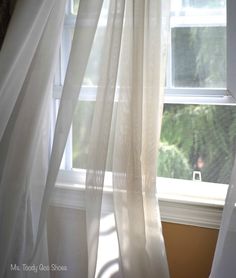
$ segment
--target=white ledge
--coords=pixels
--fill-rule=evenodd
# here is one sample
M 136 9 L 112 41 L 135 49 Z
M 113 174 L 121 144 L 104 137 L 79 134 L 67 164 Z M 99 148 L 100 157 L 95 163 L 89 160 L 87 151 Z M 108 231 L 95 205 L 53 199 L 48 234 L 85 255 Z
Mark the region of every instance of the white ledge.
M 157 192 L 161 216 L 162 221 L 174 223 L 201 227 L 218 229 L 220 225 L 224 203 L 227 191 L 228 185 L 182 180 L 163 178 L 157 178 Z M 53 196 L 51 205 L 60 207 L 84 210 L 85 208 L 85 189 L 84 185 L 85 175 L 85 171 L 61 171 Z M 102 212 L 105 213 L 111 213 L 113 209 L 112 187 L 108 185 L 108 181 L 111 181 L 111 176 L 109 172 L 106 176 L 105 181 Z

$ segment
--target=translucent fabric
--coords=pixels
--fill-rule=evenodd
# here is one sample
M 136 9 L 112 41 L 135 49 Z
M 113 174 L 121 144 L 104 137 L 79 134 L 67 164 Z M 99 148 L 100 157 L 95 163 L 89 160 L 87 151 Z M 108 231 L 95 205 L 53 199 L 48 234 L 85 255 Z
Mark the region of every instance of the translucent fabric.
M 48 164 L 49 146 L 49 112 L 56 55 L 60 40 L 65 8 L 65 1 L 39 1 L 18 1 L 0 54 L 0 165 L 0 221 L 1 225 L 0 234 L 0 277 L 25 277 L 29 274 L 21 269 L 22 263 L 28 263 L 32 254 L 38 227 L 39 212 L 41 204 L 40 200 L 44 187 Z M 39 262 L 47 263 L 47 249 L 44 249 L 46 236 L 44 231 L 42 244 L 35 257 Z M 18 264 L 21 270 L 13 271 L 11 267 Z M 47 277 L 47 273 L 42 273 L 42 277 Z
M 86 195 L 85 202 L 86 220 L 84 224 L 86 232 L 86 248 L 73 228 L 76 224 L 63 227 L 59 231 L 50 226 L 54 237 L 64 239 L 56 242 L 58 250 L 57 259 L 65 255 L 68 262 L 77 259 L 70 254 L 75 246 L 82 246 L 82 257 L 87 256 L 87 274 L 80 272 L 81 277 L 102 277 L 102 270 L 97 269 L 100 222 L 104 182 L 109 160 L 112 174 L 114 209 L 115 220 L 112 224 L 116 232 L 111 242 L 116 239 L 116 245 L 119 250 L 121 265 L 120 273 L 122 277 L 138 278 L 169 277 L 168 267 L 162 233 L 158 201 L 156 197 L 156 163 L 163 105 L 163 91 L 168 32 L 168 1 L 144 0 L 80 0 L 72 44 L 55 128 L 51 154 L 49 150 L 49 138 L 48 117 L 55 56 L 57 52 L 65 1 L 23 0 L 17 6 L 0 58 L 1 69 L 0 80 L 0 107 L 1 165 L 0 214 L 2 227 L 0 231 L 0 276 L 7 277 L 23 277 L 27 274 L 32 278 L 34 273 L 19 273 L 10 271 L 9 265 L 13 263 L 48 264 L 48 251 L 46 227 L 50 203 L 69 132 L 82 87 L 87 82 L 93 59 L 97 61 L 95 69 L 95 99 L 92 124 L 89 130 L 89 143 L 86 167 Z M 70 270 L 65 273 L 56 273 L 54 277 L 78 277 Z M 101 33 L 101 47 L 97 50 L 95 44 L 97 33 Z M 67 247 L 68 237 L 77 236 L 71 245 Z M 42 277 L 50 276 L 50 272 L 41 272 Z M 78 225 L 84 225 L 82 220 Z M 17 252 L 13 249 L 17 246 Z M 84 262 L 84 258 L 79 259 Z
M 80 2 L 75 29 L 69 62 L 67 69 L 60 105 L 55 130 L 51 156 L 45 191 L 44 194 L 40 219 L 39 226 L 39 231 L 36 244 L 36 250 L 40 244 L 41 238 L 43 232 L 49 206 L 50 199 L 56 180 L 62 157 L 66 143 L 69 131 L 80 90 L 91 50 L 94 37 L 100 14 L 102 5 L 102 1 L 85 0 Z M 89 277 L 94 277 L 96 262 L 93 258 L 96 257 L 97 247 L 97 243 L 95 243 L 96 247 L 91 250 L 92 254 L 88 255 L 89 260 L 89 265 L 91 261 L 93 265 L 88 267 L 88 272 L 92 271 Z M 91 230 L 88 229 L 87 232 L 89 251 L 91 242 L 89 241 Z M 97 241 L 99 231 L 97 228 L 95 237 L 95 241 Z M 94 223 L 88 219 L 86 223 Z
M 210 278 L 219 278 L 224 277 L 231 278 L 235 277 L 236 269 L 235 261 L 236 241 L 236 209 L 235 211 L 236 205 L 236 164 L 235 162 L 231 178 L 231 180 L 226 199 L 222 217 L 221 225 L 215 252 Z
M 96 269 L 98 240 L 104 179 L 109 152 L 112 157 L 112 163 L 114 194 L 114 209 L 122 266 L 123 277 L 169 277 L 164 244 L 162 234 L 158 203 L 156 196 L 156 162 L 163 101 L 164 66 L 167 38 L 166 25 L 168 17 L 167 2 L 163 5 L 161 1 L 128 0 L 96 1 L 80 1 L 80 2 L 69 61 L 59 109 L 47 182 L 42 209 L 40 227 L 41 229 L 46 218 L 50 195 L 54 185 L 75 109 L 83 81 L 90 63 L 90 54 L 93 50 L 93 41 L 100 27 L 98 18 L 104 17 L 103 25 L 104 31 L 103 46 L 97 53 L 96 59 L 100 61 L 96 72 L 98 83 L 96 87 L 96 99 L 92 125 L 89 137 L 89 147 L 87 164 L 86 187 L 86 217 L 88 264 L 88 277 L 94 277 Z M 112 122 L 116 133 L 112 136 Z M 38 238 L 40 243 L 40 232 Z
M 160 134 L 161 120 L 163 105 L 162 101 L 164 82 L 163 76 L 166 50 L 166 19 L 162 18 L 167 11 L 161 1 L 126 1 L 124 28 L 121 47 L 118 82 L 121 88 L 118 98 L 118 104 L 115 127 L 115 137 L 113 157 L 113 172 L 114 208 L 124 277 L 169 277 L 162 232 L 158 202 L 156 196 L 156 186 L 157 152 Z

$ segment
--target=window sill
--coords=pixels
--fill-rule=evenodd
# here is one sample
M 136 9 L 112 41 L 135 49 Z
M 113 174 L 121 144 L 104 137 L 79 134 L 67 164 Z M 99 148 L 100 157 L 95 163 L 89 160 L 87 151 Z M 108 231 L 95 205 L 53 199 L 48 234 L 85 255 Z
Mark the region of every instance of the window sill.
M 220 226 L 221 217 L 228 186 L 224 184 L 218 184 L 195 181 L 191 181 L 175 179 L 162 178 L 158 177 L 157 180 L 157 191 L 162 221 L 166 222 L 203 227 L 208 228 L 218 229 Z M 85 171 L 82 170 L 76 171 L 60 171 L 57 182 L 51 205 L 61 207 L 85 210 Z M 113 204 L 111 184 L 111 174 L 109 173 L 105 176 L 104 196 L 102 209 L 103 213 L 111 213 L 113 210 Z

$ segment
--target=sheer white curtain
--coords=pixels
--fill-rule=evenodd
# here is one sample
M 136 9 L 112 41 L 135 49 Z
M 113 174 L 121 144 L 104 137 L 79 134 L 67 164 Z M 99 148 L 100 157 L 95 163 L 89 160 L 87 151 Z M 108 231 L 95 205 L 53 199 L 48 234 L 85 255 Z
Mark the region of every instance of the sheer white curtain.
M 0 53 L 0 167 L 0 221 L 1 225 L 0 234 L 0 277 L 26 277 L 27 273 L 22 271 L 21 264 L 28 262 L 32 252 L 37 230 L 37 221 L 39 217 L 40 203 L 40 195 L 44 189 L 45 177 L 47 172 L 49 149 L 49 120 L 49 110 L 51 98 L 51 87 L 53 79 L 53 71 L 62 28 L 65 8 L 65 1 L 31 0 L 22 0 L 17 3 L 13 16 Z M 38 262 L 47 263 L 47 250 L 43 248 L 37 253 Z M 12 271 L 11 264 L 20 266 L 20 271 Z M 44 232 L 42 248 L 46 238 Z M 42 277 L 47 277 L 46 273 L 42 273 Z
M 220 278 L 222 277 L 231 278 L 235 277 L 236 271 L 235 257 L 236 247 L 236 164 L 235 162 L 228 191 L 223 212 L 220 230 L 216 247 L 212 268 L 210 276 L 212 278 Z
M 103 185 L 109 146 L 113 146 L 111 150 L 114 192 L 114 205 L 118 237 L 124 277 L 153 277 L 158 274 L 162 277 L 168 277 L 168 270 L 162 234 L 158 204 L 155 194 L 156 190 L 156 163 L 158 143 L 160 132 L 162 107 L 163 103 L 163 76 L 164 69 L 167 22 L 168 15 L 167 2 L 162 1 L 124 0 L 108 1 L 106 22 L 103 38 L 103 46 L 96 54 L 96 58 L 99 62 L 96 71 L 97 78 L 96 99 L 92 125 L 90 135 L 86 183 L 86 210 L 88 261 L 88 277 L 94 277 L 96 267 L 98 239 Z M 49 171 L 48 180 L 41 218 L 43 224 L 45 220 L 49 196 L 54 184 L 75 108 L 84 77 L 91 61 L 89 55 L 93 50 L 94 38 L 99 29 L 99 22 L 103 1 L 91 1 L 80 2 L 70 57 L 66 75 L 58 117 Z M 112 119 L 114 123 L 115 136 L 111 135 Z M 115 100 L 116 94 L 118 99 L 117 104 Z
M 94 70 L 96 97 L 93 114 L 93 120 L 89 133 L 89 144 L 86 167 L 86 217 L 88 264 L 88 277 L 95 277 L 104 176 L 108 168 L 113 174 L 113 189 L 114 209 L 123 277 L 169 277 L 165 248 L 162 234 L 158 202 L 156 195 L 156 162 L 161 123 L 166 50 L 168 33 L 168 1 L 144 0 L 80 0 L 69 61 L 65 77 L 49 163 L 47 159 L 49 142 L 45 140 L 48 134 L 47 119 L 53 70 L 53 63 L 61 28 L 64 1 L 19 1 L 11 25 L 0 57 L 3 67 L 1 71 L 0 106 L 1 163 L 0 214 L 2 226 L 0 233 L 1 254 L 0 261 L 1 274 L 10 277 L 9 264 L 14 262 L 13 249 L 16 242 L 22 242 L 18 248 L 22 255 L 16 253 L 16 263 L 27 262 L 32 263 L 46 257 L 46 233 L 45 226 L 51 198 L 81 88 L 89 75 L 89 68 L 95 58 L 97 63 Z M 98 37 L 102 46 L 97 50 L 95 43 Z M 41 205 L 40 217 L 38 213 Z
M 126 1 L 125 18 L 118 76 L 118 83 L 121 89 L 118 96 L 117 113 L 115 127 L 115 138 L 113 158 L 113 172 L 114 206 L 124 277 L 168 277 L 168 270 L 162 233 L 158 203 L 156 196 L 156 186 L 157 152 L 160 133 L 163 98 L 165 51 L 167 25 L 163 16 L 167 16 L 167 11 L 163 1 Z

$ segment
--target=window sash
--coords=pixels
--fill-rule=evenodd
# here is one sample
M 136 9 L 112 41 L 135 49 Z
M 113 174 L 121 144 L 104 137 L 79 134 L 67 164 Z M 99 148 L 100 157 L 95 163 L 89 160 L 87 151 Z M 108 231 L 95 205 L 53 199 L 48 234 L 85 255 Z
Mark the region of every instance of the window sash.
M 236 34 L 234 34 L 234 26 L 236 26 L 236 19 L 233 12 L 236 8 L 236 4 L 234 0 L 228 0 L 226 10 L 227 8 L 227 88 L 188 88 L 172 87 L 172 72 L 171 49 L 171 39 L 169 45 L 169 53 L 167 65 L 165 97 L 165 103 L 202 104 L 220 104 L 224 105 L 228 103 L 230 105 L 236 104 L 234 100 L 234 90 L 236 98 L 236 86 L 234 80 L 234 72 L 236 72 L 236 55 L 234 55 L 234 51 L 236 48 Z M 217 8 L 218 14 L 210 16 L 202 15 L 199 18 L 199 13 L 195 13 L 195 16 L 186 9 L 185 15 L 180 15 L 172 13 L 170 20 L 171 28 L 176 27 L 224 26 L 226 26 L 226 21 L 220 8 Z M 60 88 L 57 86 L 63 84 L 63 76 L 65 75 L 66 65 L 67 61 L 66 61 L 70 46 L 70 43 L 68 43 L 69 33 L 71 29 L 75 26 L 76 17 L 72 12 L 73 0 L 70 0 L 66 12 L 66 16 L 64 25 L 65 27 L 65 31 L 63 37 L 63 42 L 59 58 L 60 62 L 58 67 L 60 72 L 57 73 L 56 84 L 54 95 L 55 98 L 60 98 Z M 95 88 L 91 87 L 83 86 L 80 95 L 80 100 L 89 101 L 95 100 Z M 232 41 L 232 47 L 229 45 Z

